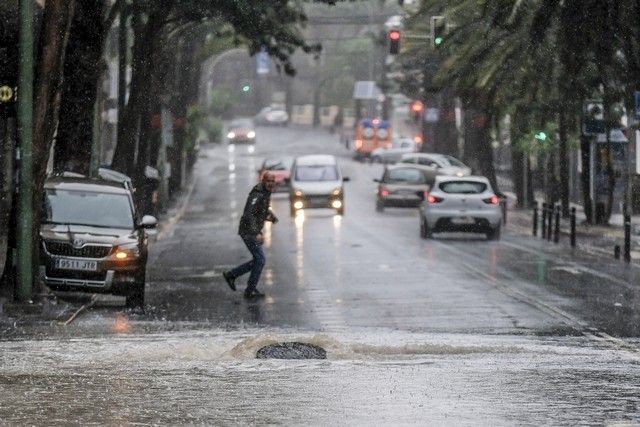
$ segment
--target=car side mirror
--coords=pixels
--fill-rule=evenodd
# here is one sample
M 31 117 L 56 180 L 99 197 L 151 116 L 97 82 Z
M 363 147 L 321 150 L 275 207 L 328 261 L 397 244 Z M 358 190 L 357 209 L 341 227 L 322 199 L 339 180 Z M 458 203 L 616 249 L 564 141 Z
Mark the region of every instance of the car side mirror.
M 351 180 L 350 179 L 349 177 L 343 177 L 343 182 L 347 182 Z
M 149 229 L 153 229 L 157 227 L 157 219 L 153 216 L 149 215 L 145 215 L 142 219 L 139 224 L 140 228 Z

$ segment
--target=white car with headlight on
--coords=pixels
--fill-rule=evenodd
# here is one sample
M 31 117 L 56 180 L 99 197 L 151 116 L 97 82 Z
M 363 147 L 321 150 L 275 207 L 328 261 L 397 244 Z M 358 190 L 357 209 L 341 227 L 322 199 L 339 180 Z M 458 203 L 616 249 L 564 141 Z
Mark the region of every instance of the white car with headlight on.
M 502 209 L 499 198 L 492 188 L 488 179 L 480 176 L 468 176 L 462 177 L 437 175 L 432 187 L 421 204 L 420 209 L 420 235 L 424 238 L 431 238 L 433 233 L 442 232 L 468 232 L 485 233 L 489 240 L 496 240 L 500 238 L 502 218 Z
M 344 213 L 344 194 L 343 183 L 350 178 L 343 177 L 337 163 L 335 156 L 329 155 L 308 155 L 296 158 L 292 167 L 290 178 L 290 212 L 293 217 L 297 211 L 313 208 L 326 208 L 335 209 L 340 216 Z

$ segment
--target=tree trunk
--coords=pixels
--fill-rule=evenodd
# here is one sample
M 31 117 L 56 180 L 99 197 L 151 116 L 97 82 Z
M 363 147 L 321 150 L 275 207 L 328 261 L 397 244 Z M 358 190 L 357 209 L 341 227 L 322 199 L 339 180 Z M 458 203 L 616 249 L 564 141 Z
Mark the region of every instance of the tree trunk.
M 570 183 L 569 170 L 568 143 L 567 112 L 562 106 L 559 115 L 559 174 L 560 198 L 562 209 L 562 215 L 565 217 L 569 216 L 570 210 L 570 192 L 569 185 Z
M 16 133 L 15 118 L 8 118 L 0 117 L 0 284 L 4 285 L 5 290 L 12 289 L 11 282 L 13 276 L 10 272 L 12 264 L 11 260 L 9 256 L 10 248 L 14 247 L 14 240 L 12 237 L 14 232 L 13 197 L 15 189 L 14 186 L 14 162 L 16 141 L 15 140 Z
M 155 44 L 159 31 L 163 24 L 164 16 L 157 12 L 150 16 L 144 24 L 139 8 L 133 7 L 132 23 L 134 35 L 134 43 L 131 63 L 132 69 L 132 76 L 130 87 L 129 100 L 126 107 L 123 118 L 118 130 L 118 140 L 113 157 L 112 168 L 132 176 L 135 168 L 136 150 L 142 116 L 144 103 L 149 102 L 148 95 L 150 87 L 151 73 L 153 66 L 153 53 L 155 49 Z
M 488 178 L 495 192 L 499 192 L 493 161 L 493 150 L 491 144 L 491 117 L 492 113 L 487 110 L 478 96 L 471 96 L 465 103 L 466 108 L 464 113 L 465 157 L 466 162 L 471 166 L 473 171 Z
M 66 50 L 67 58 L 64 65 L 64 78 L 61 102 L 60 121 L 55 148 L 55 171 L 71 170 L 79 173 L 88 174 L 91 155 L 92 136 L 94 117 L 94 107 L 97 95 L 99 77 L 103 70 L 102 52 L 104 42 L 103 38 L 105 33 L 102 20 L 103 0 L 80 0 L 77 4 L 76 12 L 71 27 L 71 32 Z

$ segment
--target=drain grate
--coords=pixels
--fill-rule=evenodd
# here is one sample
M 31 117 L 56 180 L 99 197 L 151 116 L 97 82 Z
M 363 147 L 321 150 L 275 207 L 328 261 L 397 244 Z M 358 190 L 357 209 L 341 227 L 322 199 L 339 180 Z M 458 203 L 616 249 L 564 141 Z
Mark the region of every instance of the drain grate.
M 326 359 L 326 350 L 318 346 L 311 344 L 299 342 L 284 342 L 272 344 L 261 348 L 257 351 L 256 357 L 259 359 Z

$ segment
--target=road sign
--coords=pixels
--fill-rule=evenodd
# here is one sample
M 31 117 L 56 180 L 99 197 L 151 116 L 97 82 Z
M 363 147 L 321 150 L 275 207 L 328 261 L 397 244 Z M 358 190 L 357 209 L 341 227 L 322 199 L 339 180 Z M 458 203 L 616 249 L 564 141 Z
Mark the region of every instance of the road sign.
M 263 51 L 260 52 L 256 54 L 256 68 L 257 74 L 268 74 L 269 72 L 269 56 L 267 52 L 263 50 Z
M 640 120 L 640 91 L 636 91 L 635 94 L 634 98 L 635 100 L 635 116 L 636 120 Z
M 0 86 L 0 102 L 5 103 L 5 102 L 9 102 L 13 100 L 13 89 L 9 86 L 3 85 L 5 86 Z
M 434 123 L 438 122 L 439 118 L 439 109 L 437 108 L 426 108 L 424 111 L 424 118 L 425 122 L 430 123 Z

